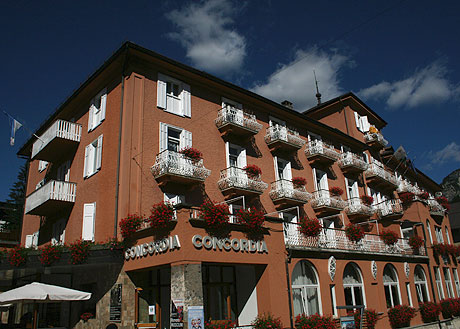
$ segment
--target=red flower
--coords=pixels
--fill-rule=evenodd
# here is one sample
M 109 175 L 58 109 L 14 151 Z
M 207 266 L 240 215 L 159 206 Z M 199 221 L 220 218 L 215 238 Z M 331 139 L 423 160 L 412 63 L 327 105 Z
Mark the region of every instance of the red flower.
M 361 195 L 361 199 L 364 204 L 369 206 L 372 205 L 372 204 L 374 200 L 372 196 L 363 195 L 362 197 Z
M 336 329 L 337 325 L 332 316 L 322 316 L 318 314 L 314 314 L 310 316 L 304 314 L 296 315 L 295 324 L 295 328 L 298 329 Z
M 415 235 L 415 236 L 410 237 L 408 243 L 410 247 L 414 250 L 418 250 L 423 244 L 424 241 L 423 240 L 421 237 Z
M 174 209 L 172 203 L 163 202 L 153 205 L 151 211 L 151 215 L 148 219 L 149 225 L 155 229 L 163 229 L 167 227 L 170 222 L 174 219 L 175 215 Z
M 436 199 L 441 206 L 442 206 L 448 211 L 450 210 L 450 206 L 448 200 L 443 196 L 439 196 L 441 197 L 437 197 Z
M 92 242 L 79 240 L 69 245 L 69 249 L 70 253 L 70 258 L 69 262 L 74 265 L 79 264 L 81 264 L 85 262 L 89 255 L 90 247 L 91 243 Z
M 428 323 L 437 321 L 439 319 L 439 315 L 441 311 L 441 306 L 433 302 L 424 302 L 426 303 L 421 303 L 419 304 L 420 308 L 420 312 L 422 317 L 423 322 Z
M 262 173 L 262 172 L 261 168 L 255 165 L 248 165 L 244 167 L 243 170 L 245 170 L 248 176 L 253 177 L 259 177 Z
M 25 263 L 26 261 L 27 253 L 27 249 L 19 246 L 16 247 L 8 251 L 8 259 L 9 263 L 13 266 L 18 267 Z
M 93 314 L 89 312 L 84 312 L 86 313 L 82 313 L 80 317 L 84 322 L 86 322 L 91 318 L 95 316 Z
M 433 251 L 436 256 L 442 255 L 447 256 L 447 254 L 448 254 L 446 245 L 442 243 L 435 243 L 431 245 L 433 246 L 432 247 Z
M 39 257 L 40 261 L 43 265 L 48 266 L 57 261 L 61 258 L 62 248 L 62 246 L 52 245 L 48 245 L 41 249 L 40 257 L 39 255 Z
M 301 177 L 294 177 L 293 179 L 292 177 L 292 182 L 295 187 L 301 187 L 306 185 L 306 183 L 307 183 L 305 178 Z
M 210 229 L 219 229 L 223 227 L 228 224 L 229 220 L 229 216 L 230 214 L 228 205 L 224 203 L 219 204 L 215 204 L 211 201 L 207 201 L 201 205 L 200 212 L 200 218 L 202 218 Z
M 130 214 L 125 218 L 121 219 L 119 225 L 121 230 L 121 234 L 124 239 L 131 237 L 141 226 L 141 225 L 144 221 L 142 217 L 136 214 Z
M 280 318 L 275 318 L 272 314 L 268 313 L 263 313 L 265 314 L 259 314 L 256 318 L 251 324 L 254 329 L 265 329 L 269 328 L 276 329 L 282 329 L 283 327 Z
M 201 159 L 202 157 L 202 153 L 198 150 L 194 148 L 190 147 L 186 147 L 178 152 L 189 158 L 193 160 L 193 161 L 197 161 Z
M 388 311 L 388 315 L 390 323 L 393 329 L 394 328 L 398 328 L 409 327 L 410 325 L 411 319 L 415 317 L 415 308 L 405 305 L 398 305 Z
M 418 197 L 423 200 L 427 200 L 429 197 L 429 193 L 427 192 L 423 192 L 419 194 Z
M 341 196 L 344 192 L 341 188 L 337 187 L 331 187 L 329 190 L 332 195 L 337 196 Z
M 399 193 L 399 198 L 403 204 L 408 204 L 414 201 L 415 195 L 414 193 L 410 192 Z
M 399 238 L 398 234 L 395 232 L 391 230 L 383 230 L 383 231 L 380 235 L 380 237 L 385 244 L 390 246 L 396 244 Z
M 308 237 L 316 237 L 320 234 L 322 227 L 321 223 L 320 222 L 317 218 L 311 218 L 313 219 L 307 218 L 301 218 L 300 220 L 299 227 L 299 231 L 303 234 Z
M 245 226 L 249 231 L 254 232 L 258 232 L 262 229 L 265 218 L 263 212 L 257 210 L 245 209 L 240 209 L 236 215 L 236 221 L 241 224 Z
M 345 231 L 346 235 L 349 240 L 353 242 L 358 242 L 364 238 L 365 234 L 365 233 L 362 227 L 358 225 L 351 223 L 350 223 L 346 226 Z

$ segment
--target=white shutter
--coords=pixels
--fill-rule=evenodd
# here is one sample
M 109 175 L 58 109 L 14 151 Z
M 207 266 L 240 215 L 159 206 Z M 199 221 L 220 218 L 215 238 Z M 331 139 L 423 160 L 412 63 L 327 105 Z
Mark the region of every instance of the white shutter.
M 286 166 L 285 166 L 283 174 L 284 174 L 284 178 L 287 180 L 292 180 L 291 161 L 287 161 Z
M 94 237 L 95 215 L 95 211 L 96 203 L 87 203 L 89 204 L 84 204 L 83 219 L 82 236 L 82 240 L 94 241 Z
M 247 166 L 246 151 L 246 149 L 245 148 L 241 148 L 238 158 L 238 164 L 240 168 L 245 168 L 243 167 Z
M 157 87 L 157 107 L 164 109 L 166 109 L 166 88 L 167 90 L 166 81 L 166 77 L 158 72 Z
M 274 156 L 273 158 L 274 162 L 275 176 L 275 181 L 280 180 L 278 168 L 278 160 L 277 156 Z
M 354 113 L 355 120 L 356 126 L 360 131 L 360 117 L 357 112 L 354 111 L 353 113 Z
M 96 156 L 96 166 L 95 170 L 99 170 L 101 168 L 102 154 L 102 149 L 103 135 L 100 135 L 98 138 L 97 148 L 95 156 Z
M 39 231 L 36 231 L 32 236 L 32 247 L 37 247 L 38 245 Z
M 370 126 L 367 116 L 362 116 L 361 119 L 363 132 L 368 132 L 370 127 Z
M 31 248 L 33 243 L 33 235 L 26 235 L 25 244 L 25 248 Z
M 159 139 L 159 151 L 160 153 L 165 150 L 167 150 L 168 134 L 168 128 L 167 124 L 160 122 Z
M 320 189 L 327 191 L 328 191 L 329 187 L 328 189 L 328 181 L 327 174 L 324 172 L 320 171 L 321 175 L 322 174 L 320 182 Z
M 182 111 L 183 115 L 187 117 L 191 117 L 191 97 L 190 86 L 184 83 L 182 85 L 181 101 L 182 105 Z
M 192 133 L 188 131 L 184 130 L 183 129 L 180 135 L 180 149 L 182 149 L 188 147 L 192 147 Z
M 85 151 L 84 168 L 83 177 L 87 177 L 88 175 L 89 165 L 88 160 L 89 162 L 89 156 L 91 151 L 90 150 L 91 145 L 87 145 L 89 146 L 86 146 Z
M 105 91 L 105 89 L 103 95 L 101 95 L 100 108 L 100 118 L 99 122 L 103 121 L 105 118 L 106 107 L 107 95 Z
M 229 152 L 229 142 L 227 142 L 229 141 L 225 142 L 226 160 L 226 167 L 228 168 L 230 167 Z
M 89 132 L 93 129 L 94 113 L 94 105 L 91 103 L 89 110 L 88 123 L 88 132 Z

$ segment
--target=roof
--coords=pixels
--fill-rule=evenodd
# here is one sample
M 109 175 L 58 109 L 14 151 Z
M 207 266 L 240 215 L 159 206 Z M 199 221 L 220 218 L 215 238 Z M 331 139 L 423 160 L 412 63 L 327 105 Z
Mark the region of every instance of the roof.
M 127 41 L 117 50 L 85 81 L 45 120 L 35 132 L 35 135 L 41 135 L 73 99 L 74 99 L 94 80 L 106 69 L 119 60 L 120 69 L 124 64 L 123 59 L 123 55 L 132 55 L 131 50 L 154 58 L 210 80 L 224 86 L 235 90 L 256 99 L 269 104 L 281 110 L 296 116 L 332 133 L 340 136 L 355 144 L 359 145 L 364 149 L 368 149 L 367 145 L 335 128 L 331 127 L 305 115 L 300 112 L 288 108 L 276 102 L 238 86 L 205 72 L 176 61 L 153 51 L 131 42 Z M 37 137 L 31 136 L 24 144 L 16 154 L 23 156 L 28 156 L 28 150 Z M 331 100 L 320 105 L 322 106 L 335 100 Z M 367 107 L 361 100 L 362 105 Z
M 345 98 L 352 98 L 369 112 L 382 122 L 383 126 L 387 126 L 387 122 L 368 106 L 357 96 L 352 92 L 348 92 L 337 97 L 329 100 L 307 110 L 303 112 L 303 114 L 308 115 L 314 113 L 315 113 L 328 106 L 334 103 L 341 101 Z

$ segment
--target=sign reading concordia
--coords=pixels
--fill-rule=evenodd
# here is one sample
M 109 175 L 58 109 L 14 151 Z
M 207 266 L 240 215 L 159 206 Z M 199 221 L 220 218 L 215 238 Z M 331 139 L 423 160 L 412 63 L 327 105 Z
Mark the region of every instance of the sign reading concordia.
M 216 249 L 229 251 L 232 249 L 236 251 L 255 253 L 255 252 L 262 253 L 268 253 L 267 245 L 266 245 L 265 241 L 256 241 L 245 239 L 239 239 L 235 238 L 231 239 L 227 238 L 221 239 L 221 238 L 206 236 L 202 237 L 201 235 L 194 235 L 192 238 L 192 242 L 195 247 L 200 248 L 204 247 L 205 249 L 212 250 L 210 249 L 216 250 Z
M 177 249 L 181 247 L 178 235 L 173 235 L 175 236 L 170 236 L 157 241 L 153 241 L 149 243 L 140 244 L 127 249 L 125 252 L 125 260 L 133 259 L 141 257 L 146 257 L 147 255 L 151 255 L 155 254 L 164 253 L 169 250 L 170 251 Z

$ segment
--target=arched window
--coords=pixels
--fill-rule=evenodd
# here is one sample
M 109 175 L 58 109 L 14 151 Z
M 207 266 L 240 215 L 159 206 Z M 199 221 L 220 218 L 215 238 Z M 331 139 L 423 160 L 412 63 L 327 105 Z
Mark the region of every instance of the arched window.
M 391 264 L 387 264 L 384 269 L 383 276 L 384 287 L 387 306 L 388 309 L 401 304 L 400 300 L 399 286 L 397 273 L 395 269 Z
M 309 262 L 302 260 L 296 264 L 292 274 L 292 288 L 294 312 L 294 316 L 304 313 L 307 315 L 311 315 L 316 313 L 321 314 L 320 303 L 320 296 L 318 278 L 315 268 Z
M 428 287 L 425 273 L 423 269 L 419 264 L 415 268 L 414 274 L 414 278 L 417 296 L 418 301 L 419 303 L 423 303 L 429 301 L 430 301 Z
M 426 227 L 428 232 L 429 240 L 430 238 L 430 243 L 433 244 L 433 239 L 431 229 L 430 222 L 427 218 L 426 225 Z
M 343 284 L 345 297 L 345 301 L 346 305 L 365 305 L 363 279 L 362 281 L 362 276 L 358 266 L 353 263 L 348 263 L 344 270 L 343 279 Z

